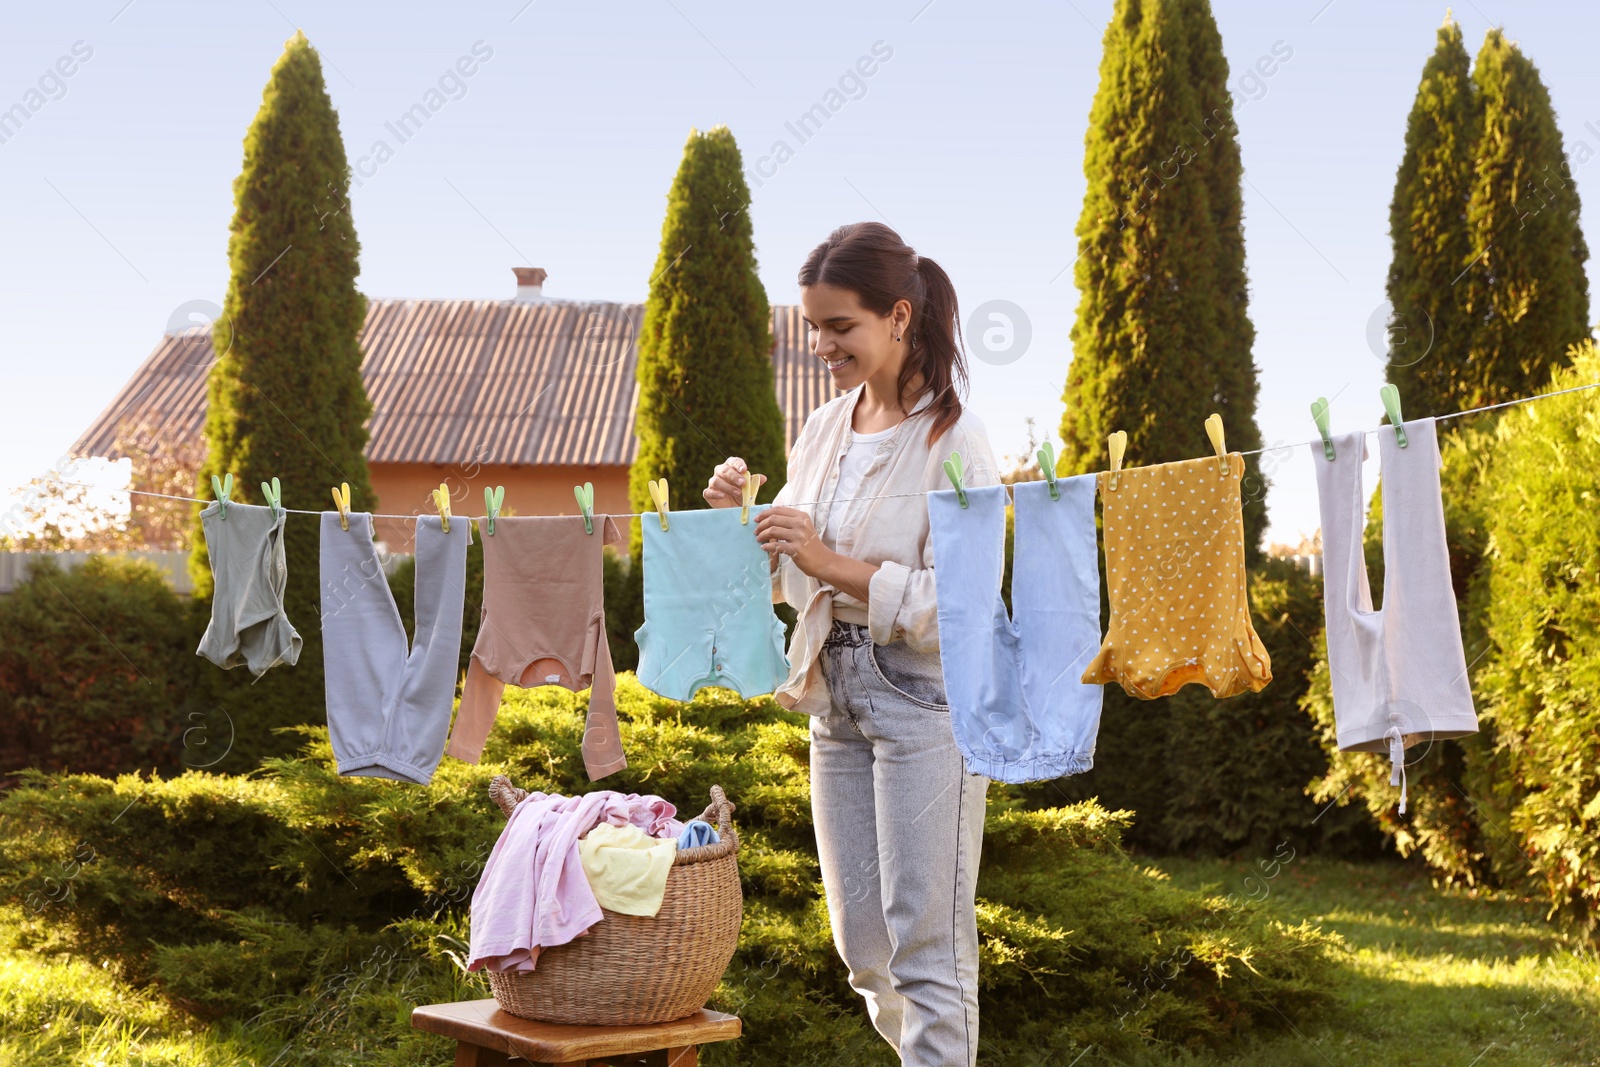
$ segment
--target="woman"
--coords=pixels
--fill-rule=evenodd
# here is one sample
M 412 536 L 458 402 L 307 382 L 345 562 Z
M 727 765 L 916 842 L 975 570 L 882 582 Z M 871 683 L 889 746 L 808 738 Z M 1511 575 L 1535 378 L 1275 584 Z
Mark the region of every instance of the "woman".
M 967 773 L 954 740 L 942 677 L 926 491 L 950 487 L 941 462 L 958 450 L 969 487 L 999 483 L 984 426 L 959 402 L 954 381 L 966 379 L 955 292 L 944 270 L 909 247 L 887 226 L 870 222 L 842 226 L 809 255 L 798 277 L 811 348 L 844 392 L 811 414 L 788 459 L 788 480 L 755 525 L 755 535 L 772 559 L 774 602 L 785 601 L 801 613 L 789 650 L 791 673 L 775 694 L 781 705 L 811 712 L 811 802 L 833 939 L 875 1027 L 908 1065 L 974 1065 L 978 1038 L 975 890 L 988 779 Z M 703 495 L 713 507 L 739 506 L 748 468 L 740 457 L 719 464 Z

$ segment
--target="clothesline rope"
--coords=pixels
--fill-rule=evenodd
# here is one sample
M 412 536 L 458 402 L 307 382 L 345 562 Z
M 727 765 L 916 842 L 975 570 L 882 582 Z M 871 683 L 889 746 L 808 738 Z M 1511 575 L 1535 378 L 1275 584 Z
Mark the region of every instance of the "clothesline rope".
M 1436 422 L 1518 405 L 1574 392 L 1600 387 L 1600 381 L 1433 417 Z M 108 491 L 183 502 L 210 504 L 212 499 L 171 495 L 131 489 L 117 489 Z M 1240 453 L 1244 456 L 1287 450 L 1299 447 L 1315 447 L 1323 444 L 1320 438 L 1291 444 L 1271 446 Z M 411 520 L 430 513 L 425 511 L 407 514 L 371 514 L 374 519 Z M 920 492 L 891 494 L 872 494 L 857 499 L 886 499 L 927 495 L 925 490 Z M 656 514 L 653 510 L 641 513 L 608 513 L 612 519 L 643 517 Z M 301 509 L 283 508 L 286 514 L 318 516 L 326 512 Z M 105 488 L 94 484 L 61 481 L 56 484 L 95 489 Z M 826 501 L 810 501 L 788 502 L 785 506 L 795 507 L 812 506 Z M 470 515 L 456 515 L 452 513 L 453 517 L 476 520 L 486 520 L 488 516 Z M 1363 432 L 1369 434 L 1377 432 L 1375 428 Z

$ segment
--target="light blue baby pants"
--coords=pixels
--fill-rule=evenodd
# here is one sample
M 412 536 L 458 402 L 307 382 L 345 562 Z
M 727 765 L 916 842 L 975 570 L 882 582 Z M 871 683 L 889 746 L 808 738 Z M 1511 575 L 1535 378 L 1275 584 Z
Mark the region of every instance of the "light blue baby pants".
M 733 689 L 745 698 L 773 692 L 788 674 L 784 624 L 773 611 L 769 558 L 755 537 L 756 518 L 771 505 L 752 506 L 748 524 L 741 523 L 739 508 L 668 512 L 668 529 L 663 531 L 655 513 L 643 517 L 644 621 L 634 635 L 639 648 L 638 681 L 650 690 L 674 700 L 689 701 L 700 687 L 716 685 Z
M 373 541 L 371 514 L 351 511 L 346 531 L 337 512 L 322 512 L 320 528 L 321 624 L 324 644 L 326 709 L 329 736 L 339 775 L 381 777 L 427 786 L 442 758 L 451 720 L 461 651 L 467 548 L 471 538 L 469 520 L 458 516 L 445 533 L 439 515 L 417 517 L 415 524 L 415 629 L 409 649 L 406 634 Z
M 1047 481 L 1014 483 L 1015 521 L 1012 597 L 1015 619 L 1008 618 L 1001 594 L 1004 560 L 1006 486 L 967 488 L 968 508 L 962 508 L 954 489 L 928 493 L 943 676 L 955 737 L 969 772 L 1003 782 L 1020 783 L 1078 774 L 1090 770 L 1101 712 L 1102 686 L 1083 684 L 1079 677 L 1100 646 L 1100 601 L 1095 519 L 1096 481 L 1092 474 L 1057 480 L 1060 500 L 1051 498 Z

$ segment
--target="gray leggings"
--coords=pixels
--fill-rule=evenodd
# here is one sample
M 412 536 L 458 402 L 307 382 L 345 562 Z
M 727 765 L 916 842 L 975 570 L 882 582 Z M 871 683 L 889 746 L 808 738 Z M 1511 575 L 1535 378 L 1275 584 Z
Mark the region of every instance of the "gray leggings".
M 873 1026 L 897 1050 L 903 1064 L 930 1067 L 975 1064 L 978 1039 L 978 946 L 974 899 L 989 779 L 967 773 L 953 735 L 937 653 L 917 653 L 900 641 L 876 646 L 865 627 L 835 620 L 821 656 L 833 708 L 811 722 L 812 807 L 825 892 L 835 944 L 849 971 L 850 985 L 864 997 Z

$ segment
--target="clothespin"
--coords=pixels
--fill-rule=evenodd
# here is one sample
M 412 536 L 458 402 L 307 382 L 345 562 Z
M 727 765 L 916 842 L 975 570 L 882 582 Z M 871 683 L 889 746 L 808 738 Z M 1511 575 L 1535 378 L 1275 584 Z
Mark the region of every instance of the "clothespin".
M 1400 399 L 1397 387 L 1391 383 L 1380 387 L 1380 398 L 1388 415 L 1390 423 L 1395 429 L 1397 442 L 1401 448 L 1407 447 L 1408 443 L 1402 420 Z
M 580 486 L 574 486 L 574 492 L 576 500 L 584 519 L 587 533 L 593 535 L 593 509 L 594 491 L 592 482 L 587 482 Z
M 1206 419 L 1205 428 L 1217 454 L 1219 476 L 1226 476 L 1229 472 L 1229 466 L 1225 444 L 1224 431 L 1220 414 L 1214 413 Z
M 669 510 L 668 481 L 664 477 L 659 479 L 647 481 L 650 494 L 656 506 L 662 530 L 667 531 L 669 527 L 667 515 Z
M 431 495 L 434 503 L 439 512 L 444 533 L 449 533 L 451 512 L 450 503 L 450 494 L 446 483 L 442 482 L 437 490 L 432 490 Z
M 274 475 L 270 484 L 266 482 L 261 483 L 262 493 L 268 505 L 272 510 L 275 518 L 282 516 L 282 497 L 279 479 Z
M 350 503 L 350 488 L 348 483 L 342 483 L 340 487 L 336 487 L 331 490 L 334 503 L 339 514 L 342 531 L 350 528 L 348 523 Z
M 962 508 L 968 508 L 968 499 L 963 480 L 963 473 L 962 462 L 959 452 L 952 451 L 950 459 L 944 460 L 943 469 L 953 484 Z
M 220 479 L 214 473 L 211 477 L 215 497 L 219 505 L 219 517 L 226 522 L 228 506 L 234 482 L 233 475 L 229 472 L 224 479 Z
M 1108 488 L 1113 491 L 1117 489 L 1127 442 L 1127 432 L 1119 430 L 1108 436 L 1108 446 L 1110 454 L 1110 476 L 1108 480 Z
M 1053 447 L 1047 439 L 1038 451 L 1037 456 L 1041 469 L 1048 484 L 1050 494 L 1053 500 L 1060 500 Z
M 1335 449 L 1331 439 L 1331 419 L 1329 411 L 1329 401 L 1324 397 L 1320 397 L 1311 404 L 1311 411 L 1323 443 L 1326 459 L 1331 462 L 1335 459 Z
M 486 523 L 483 531 L 489 536 L 493 536 L 495 529 L 495 521 L 501 509 L 504 496 L 504 486 L 498 486 L 492 489 L 485 487 L 484 492 L 486 511 Z
M 741 524 L 748 525 L 750 508 L 754 505 L 758 489 L 760 484 L 753 473 L 747 471 L 744 483 L 742 487 Z

